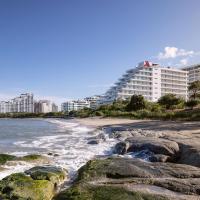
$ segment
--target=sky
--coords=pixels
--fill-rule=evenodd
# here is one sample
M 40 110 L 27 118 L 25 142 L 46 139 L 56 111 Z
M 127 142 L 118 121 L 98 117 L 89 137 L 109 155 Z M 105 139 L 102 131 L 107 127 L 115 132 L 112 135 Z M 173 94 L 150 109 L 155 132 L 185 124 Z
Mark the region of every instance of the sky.
M 0 100 L 6 100 L 25 92 L 32 92 L 37 99 L 49 99 L 54 101 L 59 104 L 64 101 L 71 99 L 78 99 L 97 94 L 103 94 L 108 88 L 114 84 L 127 69 L 136 67 L 137 63 L 145 60 L 149 60 L 164 65 L 168 65 L 176 67 L 200 63 L 200 0 L 154 0 L 0 0 Z

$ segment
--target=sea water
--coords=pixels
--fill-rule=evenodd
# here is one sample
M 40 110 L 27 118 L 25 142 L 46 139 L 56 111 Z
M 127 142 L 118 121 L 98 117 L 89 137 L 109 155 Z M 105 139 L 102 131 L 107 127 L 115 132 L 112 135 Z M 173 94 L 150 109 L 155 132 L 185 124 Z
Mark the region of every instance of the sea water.
M 54 165 L 62 167 L 68 170 L 71 179 L 75 175 L 78 169 L 82 166 L 89 160 L 97 156 L 111 155 L 112 151 L 112 147 L 116 144 L 116 140 L 106 136 L 106 141 L 98 144 L 93 145 L 87 144 L 88 138 L 94 136 L 94 129 L 83 126 L 72 120 L 58 119 L 0 119 L 0 153 L 6 153 L 18 156 L 22 156 L 30 154 L 39 154 L 50 157 Z M 22 172 L 34 166 L 35 165 L 30 163 L 24 162 L 19 162 L 15 165 L 5 165 L 6 170 L 0 172 L 0 179 L 12 173 L 18 172 Z M 50 154 L 57 156 L 49 156 Z

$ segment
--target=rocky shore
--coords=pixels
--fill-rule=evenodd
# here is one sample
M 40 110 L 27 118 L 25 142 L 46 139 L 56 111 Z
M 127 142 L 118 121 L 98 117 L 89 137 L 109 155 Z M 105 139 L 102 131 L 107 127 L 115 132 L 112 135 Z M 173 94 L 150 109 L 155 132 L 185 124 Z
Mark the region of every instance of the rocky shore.
M 3 171 L 3 164 L 19 160 L 26 162 L 36 162 L 37 166 L 25 171 L 24 173 L 19 173 L 8 176 L 0 181 L 0 199 L 23 200 L 120 200 L 190 200 L 200 200 L 200 126 L 194 123 L 186 124 L 184 123 L 180 124 L 171 122 L 171 126 L 166 126 L 165 122 L 156 122 L 154 121 L 147 124 L 138 122 L 134 125 L 130 123 L 126 124 L 114 124 L 101 127 L 89 138 L 85 141 L 89 145 L 95 145 L 105 142 L 107 137 L 114 138 L 119 142 L 113 147 L 113 156 L 97 158 L 88 162 L 78 170 L 77 178 L 69 188 L 60 190 L 63 183 L 68 177 L 66 170 L 58 167 L 53 166 L 47 157 L 36 155 L 31 155 L 23 157 L 18 157 L 2 154 L 0 156 L 0 162 Z

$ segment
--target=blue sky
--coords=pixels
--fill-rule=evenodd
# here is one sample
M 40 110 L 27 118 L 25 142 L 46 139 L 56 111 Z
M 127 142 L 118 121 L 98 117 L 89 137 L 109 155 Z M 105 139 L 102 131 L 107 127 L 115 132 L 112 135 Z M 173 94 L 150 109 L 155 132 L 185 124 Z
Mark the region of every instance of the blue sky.
M 33 92 L 39 98 L 49 98 L 59 103 L 67 99 L 74 99 L 92 95 L 104 93 L 126 70 L 134 66 L 139 62 L 143 60 L 150 60 L 164 64 L 179 67 L 183 64 L 187 65 L 200 62 L 200 11 L 200 0 L 84 0 L 0 0 L 0 99 L 10 98 L 24 92 Z

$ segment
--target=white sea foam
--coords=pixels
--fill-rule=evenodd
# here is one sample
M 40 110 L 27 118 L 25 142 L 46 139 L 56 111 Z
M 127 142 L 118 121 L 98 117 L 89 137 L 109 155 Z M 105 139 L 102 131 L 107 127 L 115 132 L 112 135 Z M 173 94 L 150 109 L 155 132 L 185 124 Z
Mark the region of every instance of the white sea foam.
M 93 129 L 79 125 L 79 124 L 67 120 L 53 119 L 46 119 L 50 123 L 54 123 L 58 128 L 58 133 L 55 135 L 38 137 L 31 140 L 26 140 L 24 137 L 24 140 L 19 142 L 15 142 L 15 144 L 18 148 L 18 152 L 14 152 L 12 153 L 19 156 L 21 151 L 20 148 L 37 149 L 43 149 L 42 154 L 48 155 L 50 153 L 57 156 L 51 156 L 56 166 L 60 166 L 67 169 L 72 177 L 80 167 L 84 165 L 87 161 L 97 156 L 107 155 L 111 153 L 111 147 L 118 142 L 114 139 L 110 139 L 105 133 L 106 139 L 107 140 L 95 145 L 86 144 L 88 142 L 87 138 L 91 136 L 91 132 L 94 131 Z M 23 171 L 33 166 L 29 164 L 22 163 L 16 166 L 9 166 L 9 169 L 4 172 L 0 172 L 0 179 L 12 173 L 17 172 Z M 96 132 L 95 130 L 95 134 L 99 134 Z M 35 151 L 31 153 L 36 153 Z

